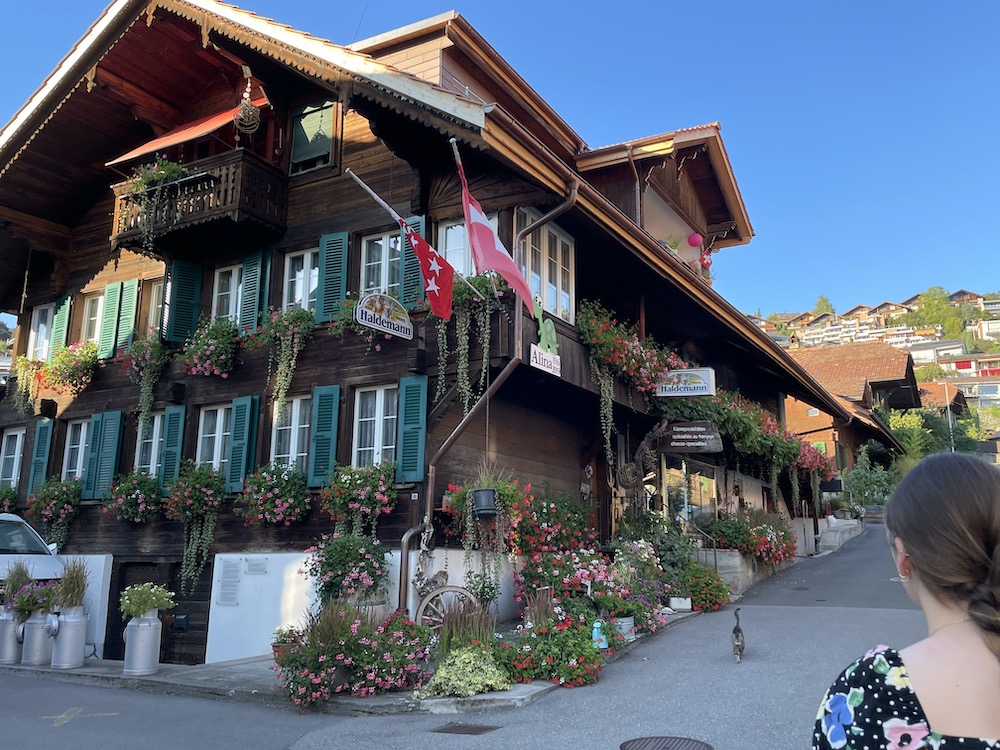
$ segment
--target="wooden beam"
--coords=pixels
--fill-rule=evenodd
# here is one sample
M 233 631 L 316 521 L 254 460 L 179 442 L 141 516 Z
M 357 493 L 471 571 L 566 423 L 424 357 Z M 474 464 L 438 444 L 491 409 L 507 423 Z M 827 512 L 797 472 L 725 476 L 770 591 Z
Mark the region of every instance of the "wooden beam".
M 68 227 L 17 210 L 0 204 L 0 223 L 5 224 L 8 232 L 12 235 L 27 242 L 35 249 L 60 257 L 67 255 L 72 251 L 73 245 L 72 235 Z
M 143 89 L 98 66 L 96 77 L 98 84 L 105 88 L 106 93 L 132 108 L 133 114 L 138 117 L 138 113 L 143 114 L 143 120 L 151 125 L 171 129 L 179 125 L 184 121 L 182 111 Z M 144 119 L 147 115 L 151 120 Z

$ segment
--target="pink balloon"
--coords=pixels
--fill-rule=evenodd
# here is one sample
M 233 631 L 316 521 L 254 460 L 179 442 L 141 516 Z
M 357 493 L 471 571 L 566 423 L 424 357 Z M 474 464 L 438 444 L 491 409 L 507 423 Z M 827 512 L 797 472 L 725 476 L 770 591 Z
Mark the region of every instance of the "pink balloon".
M 703 241 L 703 237 L 698 233 L 693 233 L 688 236 L 687 241 L 689 246 L 694 248 L 696 247 L 700 247 Z

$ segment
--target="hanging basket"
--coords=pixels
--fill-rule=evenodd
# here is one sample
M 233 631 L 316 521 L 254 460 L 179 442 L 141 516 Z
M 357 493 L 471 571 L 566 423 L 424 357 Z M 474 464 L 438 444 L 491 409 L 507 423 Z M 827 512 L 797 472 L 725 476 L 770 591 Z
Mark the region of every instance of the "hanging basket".
M 473 490 L 473 511 L 476 518 L 489 518 L 496 516 L 496 490 L 491 488 Z

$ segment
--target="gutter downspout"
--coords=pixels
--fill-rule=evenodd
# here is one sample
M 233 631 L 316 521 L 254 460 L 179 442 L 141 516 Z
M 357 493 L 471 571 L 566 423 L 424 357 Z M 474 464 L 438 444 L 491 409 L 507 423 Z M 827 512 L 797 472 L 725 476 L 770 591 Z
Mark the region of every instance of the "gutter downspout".
M 515 318 L 514 355 L 483 395 L 473 406 L 468 413 L 445 440 L 428 462 L 425 496 L 425 509 L 423 520 L 403 534 L 400 545 L 400 566 L 397 609 L 408 611 L 407 603 L 409 586 L 409 554 L 411 541 L 415 535 L 429 528 L 433 517 L 437 464 L 451 448 L 479 412 L 523 361 L 523 305 L 518 304 Z M 566 200 L 546 214 L 517 233 L 514 240 L 516 266 L 521 269 L 521 243 L 528 234 L 572 208 L 577 200 L 580 181 L 574 179 Z M 484 367 L 488 366 L 488 352 L 484 352 Z

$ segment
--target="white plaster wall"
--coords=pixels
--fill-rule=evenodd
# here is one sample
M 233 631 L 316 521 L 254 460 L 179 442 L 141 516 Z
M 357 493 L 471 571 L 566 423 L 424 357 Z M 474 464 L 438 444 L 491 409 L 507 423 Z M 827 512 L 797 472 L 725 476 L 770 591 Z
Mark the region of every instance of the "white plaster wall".
M 300 625 L 313 601 L 310 581 L 300 574 L 306 556 L 302 553 L 274 553 L 253 554 L 221 554 L 215 556 L 206 652 L 206 663 L 232 660 L 269 653 L 273 632 L 279 625 Z M 237 593 L 238 603 L 234 605 L 218 604 L 223 563 L 227 559 L 240 561 L 240 573 Z M 247 562 L 251 560 L 256 563 L 266 562 L 266 573 L 262 575 L 247 575 Z
M 700 258 L 701 248 L 693 248 L 688 245 L 687 238 L 694 230 L 662 199 L 651 190 L 646 190 L 642 195 L 643 207 L 643 228 L 651 235 L 659 241 L 664 241 L 687 263 L 695 262 Z

